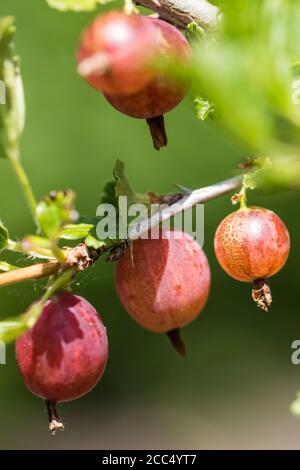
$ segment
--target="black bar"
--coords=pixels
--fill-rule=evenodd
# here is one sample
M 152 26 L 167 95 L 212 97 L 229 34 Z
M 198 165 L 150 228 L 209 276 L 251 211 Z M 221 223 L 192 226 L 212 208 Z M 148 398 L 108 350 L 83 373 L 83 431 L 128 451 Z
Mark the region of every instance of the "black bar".
M 267 464 L 272 464 L 285 468 L 288 462 L 298 463 L 300 459 L 300 454 L 296 451 L 260 451 L 256 450 L 234 451 L 230 450 L 226 451 L 184 450 L 91 450 L 36 450 L 38 451 L 30 450 L 0 450 L 0 460 L 2 469 L 4 464 L 23 463 L 36 463 L 45 466 L 59 465 L 60 469 L 62 464 L 70 464 L 74 462 L 78 465 L 85 465 L 84 470 L 87 470 L 91 465 L 95 467 L 113 465 L 120 465 L 129 468 L 135 468 L 142 465 L 154 466 L 161 465 L 183 466 L 190 465 L 196 466 L 213 463 L 217 464 L 221 467 L 229 463 L 238 463 L 242 465 L 248 465 L 252 463 Z

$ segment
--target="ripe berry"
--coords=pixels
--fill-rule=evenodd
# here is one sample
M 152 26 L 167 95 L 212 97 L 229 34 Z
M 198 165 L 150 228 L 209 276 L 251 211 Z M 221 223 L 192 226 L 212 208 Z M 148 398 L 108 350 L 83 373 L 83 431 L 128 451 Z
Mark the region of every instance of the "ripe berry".
M 162 71 L 157 70 L 152 81 L 130 96 L 125 96 L 121 93 L 112 96 L 108 93 L 104 93 L 106 97 L 112 105 L 122 113 L 135 118 L 148 119 L 156 117 L 166 113 L 178 105 L 185 95 L 187 90 L 186 86 L 183 86 L 169 77 Z M 188 59 L 190 52 L 190 47 L 187 41 L 181 33 L 173 26 L 161 20 L 153 18 L 148 18 L 148 23 L 154 25 L 159 34 L 160 40 L 156 53 L 158 57 L 167 57 L 181 60 Z
M 184 36 L 173 26 L 161 20 L 137 15 L 129 15 L 119 12 L 112 12 L 97 18 L 82 35 L 77 55 L 79 73 L 96 89 L 103 92 L 107 100 L 120 112 L 134 118 L 146 119 L 150 128 L 155 148 L 158 149 L 162 146 L 167 145 L 167 138 L 164 126 L 163 115 L 178 105 L 187 93 L 187 84 L 173 79 L 160 67 L 155 66 L 155 62 L 168 60 L 186 62 L 190 56 L 190 47 Z
M 16 342 L 16 358 L 23 379 L 30 392 L 46 400 L 49 416 L 49 429 L 54 434 L 57 429 L 63 429 L 63 425 L 56 412 L 55 406 L 57 402 L 73 400 L 86 394 L 95 386 L 100 379 L 105 369 L 108 355 L 108 344 L 106 330 L 98 314 L 91 304 L 83 298 L 68 292 L 62 292 L 57 295 L 47 302 L 38 321 L 33 328 L 29 330 L 19 337 Z
M 254 282 L 253 297 L 260 308 L 267 310 L 272 301 L 271 294 L 266 279 L 272 276 L 281 270 L 288 258 L 290 247 L 290 240 L 288 231 L 282 220 L 273 212 L 267 209 L 255 207 L 241 209 L 227 216 L 221 223 L 216 231 L 214 243 L 216 256 L 223 269 L 233 278 L 245 282 Z
M 150 65 L 153 60 L 159 41 L 159 34 L 153 24 L 145 17 L 137 15 L 128 15 L 119 11 L 114 11 L 98 17 L 94 21 L 82 34 L 77 54 L 78 69 L 80 74 L 86 79 L 88 83 L 98 90 L 110 94 L 126 95 L 138 92 L 142 88 L 152 79 L 153 73 Z
M 127 96 L 121 93 L 117 94 L 104 93 L 107 100 L 120 112 L 133 118 L 146 119 L 149 125 L 153 140 L 154 146 L 158 151 L 162 146 L 167 145 L 167 138 L 164 127 L 163 115 L 177 106 L 185 96 L 188 88 L 186 84 L 173 79 L 162 70 L 156 69 L 153 79 L 146 84 L 138 91 Z M 184 36 L 173 26 L 161 20 L 153 18 L 147 18 L 148 22 L 155 26 L 159 34 L 160 40 L 157 47 L 156 56 L 183 62 L 187 62 L 190 56 L 190 47 Z
M 153 332 L 160 333 L 167 333 L 179 353 L 183 355 L 185 352 L 183 343 L 180 342 L 178 334 L 180 328 L 193 321 L 203 309 L 208 297 L 210 286 L 210 268 L 206 257 L 203 251 L 196 241 L 189 235 L 183 232 L 163 229 L 158 239 L 139 239 L 133 242 L 132 253 L 127 251 L 117 263 L 116 274 L 116 289 L 121 302 L 130 315 L 143 327 Z

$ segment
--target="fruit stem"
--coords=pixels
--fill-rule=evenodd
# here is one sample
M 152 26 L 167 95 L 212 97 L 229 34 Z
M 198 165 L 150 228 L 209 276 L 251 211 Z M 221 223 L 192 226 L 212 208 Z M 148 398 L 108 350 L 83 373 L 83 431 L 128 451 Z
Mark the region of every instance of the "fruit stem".
M 179 328 L 176 328 L 166 333 L 168 338 L 169 338 L 171 344 L 179 355 L 182 357 L 185 357 L 187 353 L 185 344 L 181 336 L 181 332 Z
M 10 162 L 18 180 L 21 187 L 26 200 L 31 212 L 33 219 L 36 224 L 36 209 L 37 203 L 30 183 L 26 173 L 21 163 L 18 158 L 10 158 Z
M 49 287 L 43 296 L 41 300 L 41 301 L 46 302 L 53 295 L 59 290 L 69 284 L 72 279 L 74 275 L 75 271 L 73 268 L 69 268 L 60 275 L 55 280 Z
M 159 151 L 161 147 L 167 146 L 168 142 L 168 140 L 165 128 L 164 121 L 164 116 L 162 115 L 160 116 L 152 118 L 148 119 L 147 118 L 147 123 L 149 126 L 153 142 L 154 148 Z
M 272 296 L 270 288 L 268 283 L 266 279 L 257 279 L 259 280 L 255 280 L 253 284 L 252 295 L 253 300 L 257 303 L 257 306 L 261 309 L 265 311 L 269 311 L 268 310 L 271 305 L 272 301 Z
M 244 209 L 247 208 L 247 199 L 246 190 L 245 186 L 243 186 L 240 192 L 240 201 L 239 199 L 240 205 L 240 209 Z
M 74 274 L 74 269 L 68 269 L 55 279 L 53 283 L 49 286 L 44 294 L 40 300 L 31 306 L 31 307 L 23 316 L 23 322 L 27 328 L 32 328 L 35 324 L 39 318 L 44 307 L 47 301 L 59 290 L 67 285 L 71 280 Z
M 64 425 L 62 421 L 57 412 L 56 406 L 57 402 L 53 401 L 45 400 L 46 407 L 48 415 L 49 426 L 49 430 L 53 436 L 54 435 L 55 435 L 57 431 L 63 431 L 64 429 Z
M 55 240 L 51 240 L 51 246 L 52 252 L 55 257 L 59 263 L 63 263 L 66 261 L 66 257 L 64 251 L 58 247 L 56 242 Z

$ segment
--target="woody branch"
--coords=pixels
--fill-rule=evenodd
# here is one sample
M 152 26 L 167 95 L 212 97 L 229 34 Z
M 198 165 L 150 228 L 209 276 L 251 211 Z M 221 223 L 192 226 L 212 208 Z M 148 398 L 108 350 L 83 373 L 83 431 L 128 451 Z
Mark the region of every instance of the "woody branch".
M 177 27 L 183 29 L 191 22 L 194 21 L 206 30 L 210 30 L 213 31 L 217 29 L 219 21 L 220 13 L 218 8 L 205 0 L 134 0 L 137 5 L 140 5 L 152 10 L 156 13 L 163 19 L 171 23 Z
M 128 240 L 131 241 L 136 239 L 144 233 L 181 212 L 191 208 L 198 204 L 203 204 L 224 195 L 239 189 L 242 183 L 242 176 L 237 176 L 215 184 L 213 185 L 197 189 L 187 194 L 184 194 L 180 200 L 173 204 L 154 214 L 149 218 L 138 223 L 131 228 L 128 234 Z M 28 267 L 22 268 L 6 273 L 0 274 L 0 287 L 18 283 L 23 281 L 40 279 L 56 273 L 61 269 L 65 269 L 71 266 L 63 266 L 59 263 L 51 262 L 45 263 L 40 263 Z M 89 266 L 87 262 L 85 268 Z M 79 247 L 76 247 L 72 250 L 75 250 Z M 99 259 L 96 255 L 95 259 Z M 102 251 L 99 256 L 103 253 Z

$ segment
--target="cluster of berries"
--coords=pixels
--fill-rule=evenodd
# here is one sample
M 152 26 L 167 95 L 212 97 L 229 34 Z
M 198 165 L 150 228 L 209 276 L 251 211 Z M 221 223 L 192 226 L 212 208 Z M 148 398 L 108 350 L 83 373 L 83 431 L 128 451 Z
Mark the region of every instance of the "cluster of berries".
M 111 12 L 96 19 L 82 35 L 77 55 L 79 72 L 95 88 L 101 91 L 113 106 L 126 115 L 149 120 L 156 148 L 166 143 L 161 119 L 164 114 L 176 106 L 186 94 L 187 86 L 172 79 L 161 66 L 165 58 L 186 61 L 190 58 L 190 47 L 184 36 L 175 28 L 162 20 L 135 15 L 126 15 L 120 12 Z M 205 254 L 197 242 L 189 235 L 179 231 L 162 229 L 158 239 L 137 239 L 116 264 L 116 290 L 121 302 L 130 315 L 143 327 L 155 333 L 166 333 L 174 346 L 181 355 L 185 355 L 185 348 L 180 336 L 180 329 L 194 320 L 204 308 L 209 295 L 211 279 L 210 268 Z M 50 429 L 53 433 L 63 427 L 55 408 L 56 403 L 75 399 L 89 392 L 100 379 L 105 369 L 108 356 L 108 343 L 106 330 L 99 315 L 88 301 L 69 292 L 61 292 L 49 300 L 35 326 L 19 337 L 16 343 L 16 357 L 25 384 L 36 395 L 46 400 L 49 414 Z M 271 300 L 266 280 L 280 270 L 286 262 L 290 247 L 289 234 L 284 224 L 278 216 L 270 210 L 256 207 L 245 207 L 234 212 L 222 221 L 215 234 L 215 253 L 220 264 L 231 277 L 240 281 L 254 283 L 253 296 L 260 307 L 267 309 Z
M 131 253 L 128 249 L 116 264 L 116 290 L 121 302 L 130 315 L 143 327 L 155 333 L 166 333 L 179 354 L 185 355 L 185 347 L 180 336 L 180 328 L 192 322 L 202 311 L 208 298 L 211 280 L 210 269 L 206 256 L 199 244 L 189 235 L 183 232 L 163 229 L 159 239 L 138 239 L 133 244 Z M 108 342 L 105 328 L 100 317 L 92 305 L 87 300 L 69 292 L 61 292 L 48 302 L 35 326 L 17 339 L 16 346 L 16 357 L 22 377 L 29 390 L 46 401 L 49 413 L 50 430 L 54 433 L 63 426 L 55 409 L 56 403 L 75 399 L 89 392 L 99 381 L 104 371 L 108 355 Z M 263 286 L 267 278 L 278 272 L 286 262 L 290 247 L 289 234 L 284 224 L 276 214 L 269 210 L 261 208 L 245 208 L 232 213 L 222 221 L 215 235 L 215 252 L 220 264 L 229 275 L 241 281 L 258 283 L 254 290 L 258 297 L 258 303 L 263 301 L 259 295 L 259 287 L 264 293 Z

